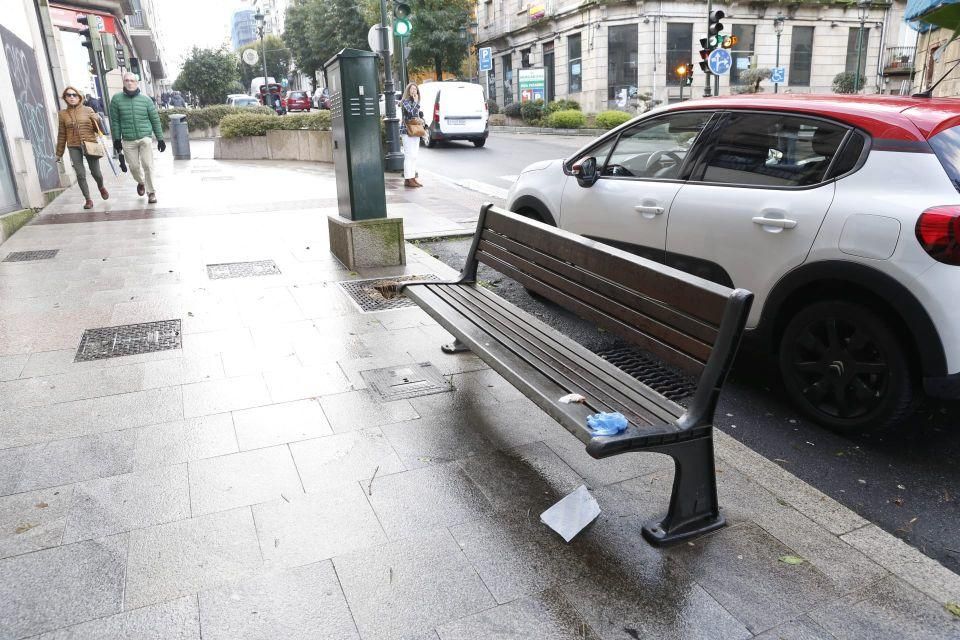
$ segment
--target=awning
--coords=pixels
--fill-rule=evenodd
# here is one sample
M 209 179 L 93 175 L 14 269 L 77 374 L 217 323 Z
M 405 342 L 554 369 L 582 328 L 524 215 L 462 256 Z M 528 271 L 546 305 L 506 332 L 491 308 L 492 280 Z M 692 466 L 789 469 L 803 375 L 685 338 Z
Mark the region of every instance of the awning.
M 935 28 L 944 28 L 956 34 L 960 29 L 960 0 L 908 0 L 904 18 L 910 27 L 920 32 L 925 32 Z

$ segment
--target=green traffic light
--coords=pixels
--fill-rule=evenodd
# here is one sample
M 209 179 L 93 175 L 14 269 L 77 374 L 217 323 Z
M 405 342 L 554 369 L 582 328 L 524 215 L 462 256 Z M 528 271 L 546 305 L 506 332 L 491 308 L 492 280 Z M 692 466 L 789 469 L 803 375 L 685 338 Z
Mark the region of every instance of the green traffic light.
M 411 32 L 412 28 L 409 20 L 403 19 L 397 19 L 394 23 L 394 33 L 396 36 L 403 37 L 407 36 Z

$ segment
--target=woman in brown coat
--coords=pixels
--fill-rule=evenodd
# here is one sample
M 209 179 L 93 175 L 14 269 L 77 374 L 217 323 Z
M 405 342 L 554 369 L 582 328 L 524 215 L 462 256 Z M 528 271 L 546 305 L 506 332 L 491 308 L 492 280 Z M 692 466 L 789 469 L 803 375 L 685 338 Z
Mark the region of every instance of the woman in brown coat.
M 58 160 L 62 159 L 65 148 L 69 151 L 70 159 L 77 177 L 78 183 L 85 199 L 84 209 L 91 209 L 93 206 L 86 178 L 86 173 L 83 162 L 85 156 L 91 173 L 104 200 L 110 196 L 105 187 L 99 165 L 99 157 L 88 156 L 84 151 L 83 141 L 99 142 L 97 131 L 102 129 L 99 115 L 91 108 L 82 104 L 82 94 L 73 87 L 69 86 L 64 89 L 62 98 L 68 107 L 58 113 L 58 136 L 56 152 Z

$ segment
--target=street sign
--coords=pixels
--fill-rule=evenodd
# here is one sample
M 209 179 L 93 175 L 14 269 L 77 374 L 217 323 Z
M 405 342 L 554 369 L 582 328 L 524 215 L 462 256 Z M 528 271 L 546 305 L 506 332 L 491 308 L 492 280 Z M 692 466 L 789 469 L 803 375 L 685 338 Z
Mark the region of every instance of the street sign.
M 375 24 L 368 30 L 368 43 L 370 50 L 376 53 L 381 53 L 380 24 Z M 389 32 L 388 34 L 389 53 L 393 56 L 394 50 L 393 36 Z
M 729 50 L 721 48 L 712 51 L 707 60 L 710 71 L 715 75 L 723 75 L 728 73 L 732 65 L 732 58 Z
M 785 75 L 786 71 L 785 67 L 776 67 L 771 69 L 771 82 L 775 84 L 781 84 L 785 83 Z
M 492 70 L 492 48 L 488 47 L 479 48 L 479 71 L 488 71 Z
M 521 103 L 536 100 L 543 100 L 545 95 L 545 68 L 518 69 L 518 80 Z
M 260 57 L 255 49 L 247 49 L 243 51 L 242 58 L 243 61 L 250 66 L 256 65 Z

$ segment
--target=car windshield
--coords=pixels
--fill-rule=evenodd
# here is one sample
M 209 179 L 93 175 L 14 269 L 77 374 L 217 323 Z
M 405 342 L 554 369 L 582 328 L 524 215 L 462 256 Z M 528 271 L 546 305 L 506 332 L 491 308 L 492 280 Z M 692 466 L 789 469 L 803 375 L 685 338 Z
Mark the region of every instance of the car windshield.
M 946 130 L 932 137 L 929 142 L 935 153 L 948 175 L 955 188 L 960 192 L 960 125 Z

